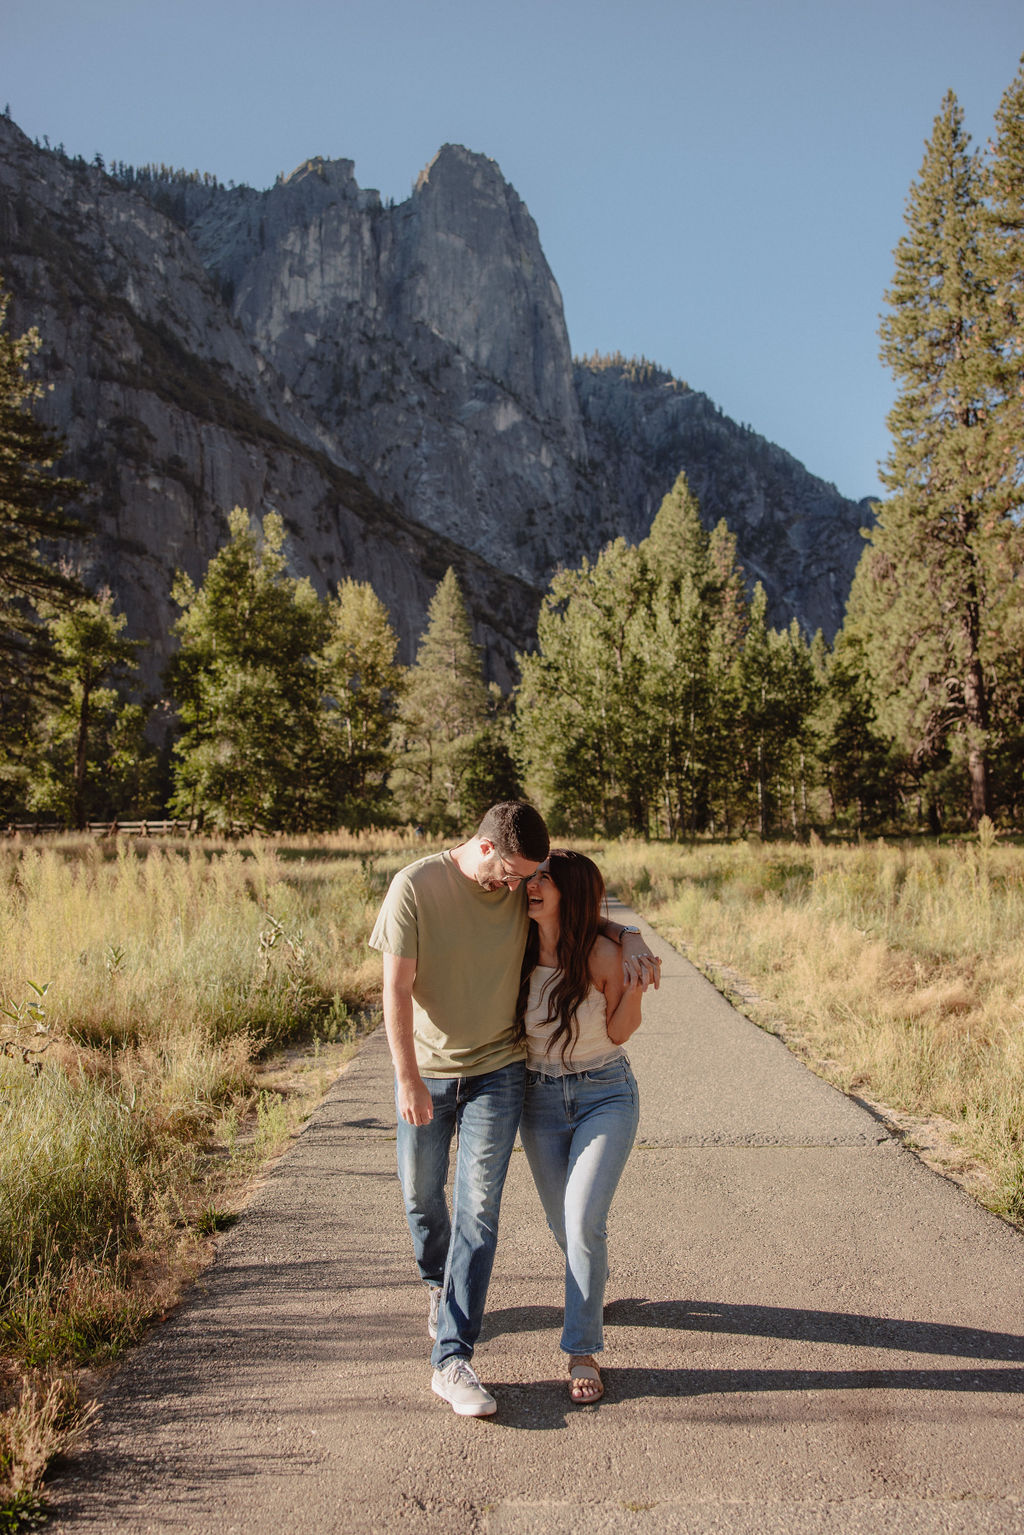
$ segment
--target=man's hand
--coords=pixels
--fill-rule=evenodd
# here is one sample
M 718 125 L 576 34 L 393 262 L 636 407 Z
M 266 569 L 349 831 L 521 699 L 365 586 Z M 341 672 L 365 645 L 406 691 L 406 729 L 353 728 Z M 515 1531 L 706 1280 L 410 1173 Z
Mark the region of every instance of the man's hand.
M 661 960 L 652 953 L 641 935 L 632 933 L 622 933 L 621 944 L 624 982 L 627 988 L 637 988 L 643 993 L 652 983 L 656 990 L 660 986 Z
M 433 1120 L 433 1105 L 429 1090 L 421 1077 L 417 1077 L 413 1080 L 399 1081 L 397 1089 L 397 1106 L 402 1119 L 411 1125 L 418 1126 L 427 1124 Z

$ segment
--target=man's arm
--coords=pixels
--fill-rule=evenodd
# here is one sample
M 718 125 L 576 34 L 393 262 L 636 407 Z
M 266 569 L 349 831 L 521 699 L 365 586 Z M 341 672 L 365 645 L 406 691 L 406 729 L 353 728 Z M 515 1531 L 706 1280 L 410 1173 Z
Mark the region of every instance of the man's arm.
M 416 973 L 416 958 L 404 958 L 385 952 L 383 956 L 383 1001 L 385 1029 L 396 1074 L 398 1112 L 407 1123 L 415 1126 L 428 1124 L 433 1118 L 432 1100 L 417 1065 L 413 1036 L 413 1008 L 412 989 Z
M 660 961 L 649 948 L 639 932 L 627 930 L 625 926 L 606 918 L 600 923 L 600 932 L 621 947 L 624 982 L 628 985 L 636 985 L 643 993 L 651 983 L 657 990 L 660 984 Z

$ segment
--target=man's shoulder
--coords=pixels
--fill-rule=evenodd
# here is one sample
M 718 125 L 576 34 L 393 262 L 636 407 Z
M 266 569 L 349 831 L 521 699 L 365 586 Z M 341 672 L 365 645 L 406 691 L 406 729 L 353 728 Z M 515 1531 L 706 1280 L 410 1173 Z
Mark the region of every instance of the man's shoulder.
M 445 851 L 427 855 L 405 866 L 396 872 L 392 883 L 410 884 L 414 887 L 427 885 L 448 878 L 451 863 L 450 857 Z

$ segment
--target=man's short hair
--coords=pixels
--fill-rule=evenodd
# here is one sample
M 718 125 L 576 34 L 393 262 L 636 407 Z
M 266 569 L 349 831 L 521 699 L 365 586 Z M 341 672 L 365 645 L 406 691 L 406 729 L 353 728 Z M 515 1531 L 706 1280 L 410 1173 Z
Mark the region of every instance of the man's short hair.
M 525 801 L 516 800 L 497 803 L 486 812 L 478 828 L 477 837 L 491 841 L 501 857 L 516 857 L 539 862 L 547 857 L 550 845 L 549 836 L 544 820 L 536 809 Z

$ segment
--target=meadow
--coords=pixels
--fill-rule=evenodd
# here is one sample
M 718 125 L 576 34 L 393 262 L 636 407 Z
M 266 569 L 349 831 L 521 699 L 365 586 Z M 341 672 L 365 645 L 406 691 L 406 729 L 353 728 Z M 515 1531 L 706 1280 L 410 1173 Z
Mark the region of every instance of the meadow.
M 208 1258 L 212 1233 L 233 1219 L 256 1170 L 286 1143 L 351 1052 L 360 1030 L 378 1021 L 379 963 L 366 946 L 370 924 L 391 873 L 419 850 L 400 836 L 376 838 L 372 850 L 345 836 L 308 842 L 113 842 L 73 836 L 0 846 L 0 1460 L 0 1507 L 31 1517 L 46 1461 L 68 1445 L 89 1411 L 78 1399 L 79 1368 L 111 1359 L 139 1337 L 146 1323 L 166 1310 Z
M 0 1434 L 0 1529 L 33 1516 L 46 1463 L 89 1421 L 89 1404 L 80 1399 L 81 1367 L 112 1359 L 170 1306 L 209 1257 L 214 1232 L 235 1218 L 254 1175 L 300 1126 L 379 1013 L 380 967 L 365 940 L 393 870 L 434 846 L 404 833 L 284 840 L 147 842 L 74 837 L 0 844 L 0 1348 L 3 1394 Z M 865 1101 L 994 1211 L 1024 1226 L 1024 848 L 1006 844 L 984 823 L 980 834 L 953 844 L 580 843 L 601 863 L 610 889 L 641 913 L 761 1026 L 777 1032 L 814 1070 Z
M 750 1018 L 778 1035 L 820 1075 L 869 1104 L 913 1150 L 964 1185 L 993 1212 L 1024 1227 L 1024 848 L 999 841 L 985 820 L 978 835 L 951 843 L 766 844 L 742 842 L 711 847 L 617 843 L 602 858 L 608 884 L 700 969 Z

